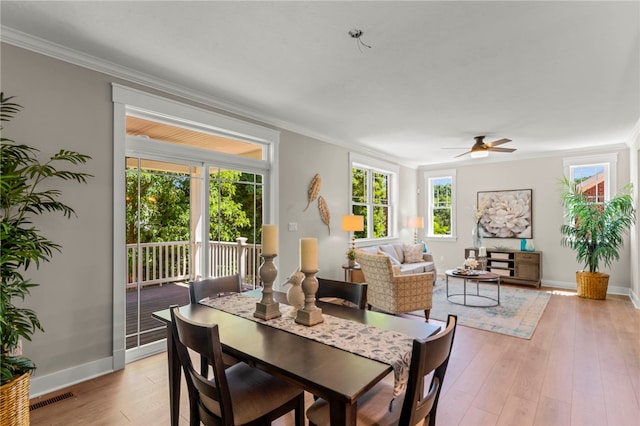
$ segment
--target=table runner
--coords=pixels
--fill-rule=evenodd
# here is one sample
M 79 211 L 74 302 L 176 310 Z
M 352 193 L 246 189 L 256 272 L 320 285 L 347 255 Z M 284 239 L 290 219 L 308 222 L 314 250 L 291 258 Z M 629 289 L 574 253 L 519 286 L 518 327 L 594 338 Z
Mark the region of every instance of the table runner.
M 234 294 L 228 296 L 212 299 L 206 298 L 199 302 L 204 305 L 273 327 L 353 353 L 391 365 L 394 372 L 394 396 L 398 396 L 406 389 L 412 350 L 412 346 L 414 338 L 403 333 L 382 329 L 369 325 L 324 314 L 324 322 L 309 327 L 296 323 L 291 313 L 294 307 L 280 303 L 279 308 L 283 316 L 267 321 L 253 316 L 257 299 L 251 296 L 240 294 Z

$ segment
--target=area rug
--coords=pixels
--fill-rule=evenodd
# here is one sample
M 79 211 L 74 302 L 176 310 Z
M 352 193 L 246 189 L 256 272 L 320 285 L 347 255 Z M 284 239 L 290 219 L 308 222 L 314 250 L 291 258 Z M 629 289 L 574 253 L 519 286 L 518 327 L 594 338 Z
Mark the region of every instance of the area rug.
M 532 290 L 504 285 L 500 286 L 500 305 L 493 307 L 468 307 L 452 303 L 447 300 L 444 280 L 439 280 L 434 288 L 433 305 L 429 318 L 445 321 L 449 313 L 458 315 L 458 324 L 470 327 L 527 339 L 531 338 L 551 296 L 546 292 Z M 480 294 L 496 298 L 496 284 L 480 284 Z M 449 280 L 449 294 L 462 293 L 462 280 Z M 423 310 L 410 313 L 418 316 L 424 316 Z M 475 293 L 475 284 L 467 283 L 467 293 L 472 286 Z M 484 299 L 475 299 L 472 301 L 491 302 Z

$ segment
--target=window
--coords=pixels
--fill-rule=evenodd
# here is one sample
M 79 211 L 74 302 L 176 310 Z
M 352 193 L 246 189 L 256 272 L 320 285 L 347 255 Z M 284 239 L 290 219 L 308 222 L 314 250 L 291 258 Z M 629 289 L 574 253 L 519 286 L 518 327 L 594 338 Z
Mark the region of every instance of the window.
M 578 190 L 588 196 L 590 200 L 596 203 L 602 203 L 610 199 L 611 194 L 615 193 L 615 180 L 617 156 L 613 155 L 601 156 L 576 157 L 564 160 L 565 176 L 577 186 Z
M 395 212 L 392 206 L 396 190 L 396 179 L 398 172 L 396 167 L 385 163 L 352 155 L 351 160 L 351 214 L 364 216 L 364 230 L 355 232 L 355 239 L 375 239 L 393 237 L 395 232 L 393 225 Z
M 455 208 L 455 171 L 447 171 L 429 172 L 425 173 L 425 186 L 427 189 L 426 204 L 427 218 L 427 236 L 437 238 L 454 238 Z

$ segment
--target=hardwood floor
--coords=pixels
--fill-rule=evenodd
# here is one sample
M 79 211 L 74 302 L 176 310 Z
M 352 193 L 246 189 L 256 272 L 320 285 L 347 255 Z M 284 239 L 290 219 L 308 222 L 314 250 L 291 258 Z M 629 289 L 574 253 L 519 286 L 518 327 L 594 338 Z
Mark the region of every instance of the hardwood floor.
M 568 292 L 558 291 L 552 296 L 531 341 L 461 326 L 458 330 L 438 409 L 437 422 L 438 426 L 459 425 L 640 425 L 640 310 L 635 309 L 627 297 L 609 295 L 605 301 L 581 299 Z M 166 354 L 160 354 L 130 364 L 123 370 L 71 387 L 74 397 L 31 411 L 31 425 L 169 425 Z M 185 389 L 182 391 L 181 424 L 188 425 Z M 293 423 L 291 418 L 283 418 L 276 424 L 289 426 Z M 51 397 L 47 395 L 31 402 Z M 543 287 L 540 291 L 553 291 Z

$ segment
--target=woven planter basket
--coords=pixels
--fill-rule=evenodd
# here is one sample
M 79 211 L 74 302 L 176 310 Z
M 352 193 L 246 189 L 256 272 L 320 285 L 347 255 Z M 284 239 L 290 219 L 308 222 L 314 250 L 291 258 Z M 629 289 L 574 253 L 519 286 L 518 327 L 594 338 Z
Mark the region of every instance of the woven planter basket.
M 606 297 L 608 287 L 609 275 L 604 273 L 594 272 L 578 271 L 576 274 L 577 292 L 577 296 L 591 299 L 604 300 Z
M 5 384 L 0 387 L 0 426 L 29 426 L 30 422 L 29 413 L 29 395 L 30 373 L 26 373 L 11 382 Z

